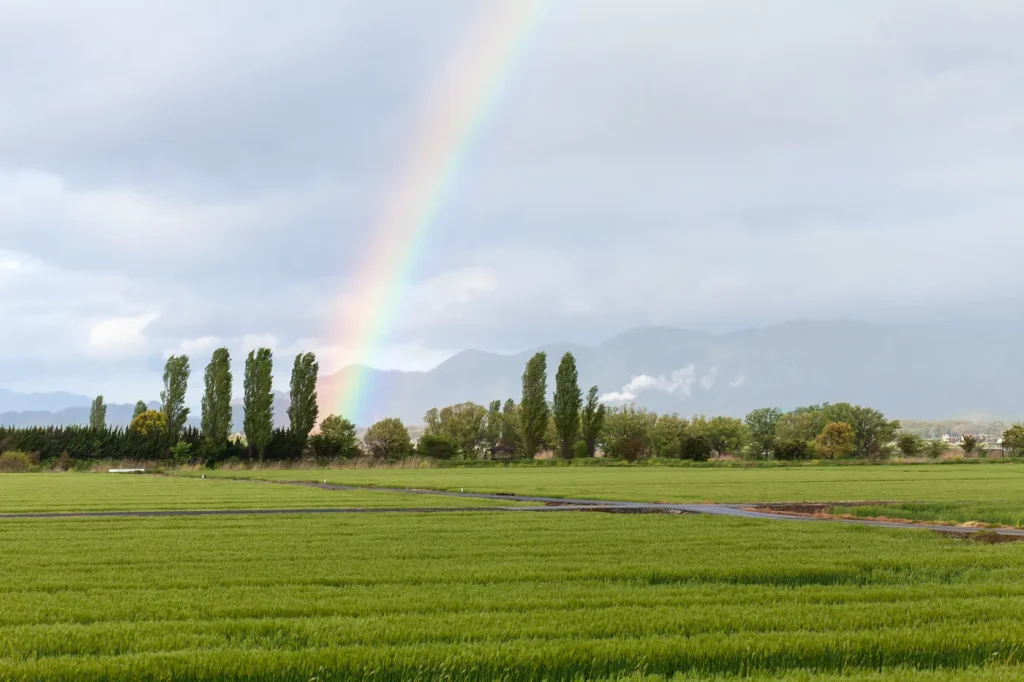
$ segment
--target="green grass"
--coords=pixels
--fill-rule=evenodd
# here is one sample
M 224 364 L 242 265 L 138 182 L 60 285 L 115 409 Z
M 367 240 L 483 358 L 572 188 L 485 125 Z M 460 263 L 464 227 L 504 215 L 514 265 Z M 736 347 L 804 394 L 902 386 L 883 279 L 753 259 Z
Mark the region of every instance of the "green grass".
M 637 672 L 654 675 L 759 673 L 811 680 L 848 671 L 883 680 L 896 668 L 909 680 L 946 680 L 949 673 L 994 664 L 1015 666 L 964 672 L 963 680 L 1019 679 L 1024 635 L 1024 544 L 977 545 L 916 531 L 689 516 L 581 514 L 453 514 L 438 516 L 402 515 L 30 520 L 0 520 L 0 679 L 282 680 L 337 679 L 559 680 L 620 677 Z
M 0 474 L 0 513 L 95 511 L 127 511 L 243 509 L 363 508 L 516 506 L 512 502 L 360 491 L 331 491 L 314 488 L 212 479 L 174 478 L 149 475 L 128 475 L 89 473 L 48 473 L 44 474 Z
M 904 465 L 829 467 L 755 468 L 605 467 L 514 467 L 423 469 L 282 470 L 212 472 L 219 477 L 247 477 L 274 480 L 328 480 L 333 483 L 381 486 L 414 487 L 485 492 L 507 492 L 548 496 L 660 502 L 879 501 L 971 501 L 1024 500 L 1024 464 L 987 463 L 967 466 L 939 465 Z
M 964 523 L 973 521 L 1018 527 L 1024 527 L 1024 502 L 1019 498 L 1012 502 L 956 502 L 934 503 L 899 503 L 883 505 L 868 505 L 853 507 L 838 507 L 833 509 L 833 513 L 848 514 L 863 517 L 888 517 L 924 521 L 932 521 L 954 523 Z

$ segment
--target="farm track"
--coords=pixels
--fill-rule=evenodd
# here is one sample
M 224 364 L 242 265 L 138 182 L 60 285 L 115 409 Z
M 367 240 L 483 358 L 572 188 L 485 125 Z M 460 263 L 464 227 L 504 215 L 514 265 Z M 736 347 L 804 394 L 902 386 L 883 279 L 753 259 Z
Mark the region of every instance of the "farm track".
M 295 481 L 272 481 L 253 479 L 235 479 L 241 482 L 299 486 L 328 490 L 373 492 L 441 496 L 537 504 L 534 506 L 446 507 L 347 508 L 195 510 L 44 512 L 0 513 L 0 519 L 122 518 L 129 517 L 188 517 L 250 515 L 414 513 L 491 512 L 583 512 L 697 514 L 783 521 L 827 522 L 900 529 L 929 530 L 954 536 L 964 537 L 983 531 L 1010 538 L 1024 538 L 1024 530 L 997 528 L 992 529 L 934 524 L 862 519 L 771 511 L 773 507 L 786 507 L 779 504 L 716 504 L 708 503 L 674 504 L 564 498 L 509 494 L 462 492 L 409 488 L 392 488 Z

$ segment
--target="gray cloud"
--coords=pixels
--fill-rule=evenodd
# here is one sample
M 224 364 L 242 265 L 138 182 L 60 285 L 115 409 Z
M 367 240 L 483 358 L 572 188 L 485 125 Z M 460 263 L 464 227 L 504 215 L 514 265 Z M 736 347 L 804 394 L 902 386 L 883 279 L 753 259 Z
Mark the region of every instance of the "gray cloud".
M 374 363 L 418 368 L 465 346 L 512 350 L 551 340 L 592 340 L 638 324 L 738 327 L 800 317 L 871 316 L 1019 303 L 1024 277 L 1012 264 L 1024 257 L 1020 177 L 1024 177 L 1023 17 L 1016 2 L 875 1 L 842 5 L 795 0 L 774 3 L 557 0 L 545 12 L 502 88 L 437 219 L 425 234 L 397 322 Z M 443 67 L 472 26 L 482 2 L 202 2 L 157 3 L 12 0 L 0 6 L 0 304 L 8 329 L 0 359 L 0 386 L 111 390 L 126 400 L 153 388 L 142 380 L 175 348 L 206 354 L 211 338 L 241 350 L 247 337 L 272 336 L 283 353 L 307 344 L 338 365 L 360 358 L 339 344 L 331 324 L 361 292 L 356 278 L 389 195 Z

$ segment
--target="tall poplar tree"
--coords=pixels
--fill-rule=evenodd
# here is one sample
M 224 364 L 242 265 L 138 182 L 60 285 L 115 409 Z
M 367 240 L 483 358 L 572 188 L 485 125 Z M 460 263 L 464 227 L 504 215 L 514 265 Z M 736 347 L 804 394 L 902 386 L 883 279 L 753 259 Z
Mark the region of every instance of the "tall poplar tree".
M 317 421 L 318 413 L 317 393 L 316 388 L 319 366 L 313 352 L 296 355 L 290 382 L 290 405 L 288 411 L 292 435 L 295 439 L 299 454 L 305 449 L 309 435 Z
M 146 412 L 149 411 L 149 407 L 147 405 L 144 401 L 141 400 L 136 403 L 133 413 L 133 419 Z
M 106 422 L 107 406 L 105 405 L 103 396 L 100 395 L 96 397 L 91 406 L 90 411 L 89 421 L 91 429 L 100 431 L 106 429 Z
M 504 404 L 501 417 L 501 428 L 500 443 L 505 447 L 514 450 L 518 450 L 520 441 L 518 427 L 518 409 L 513 399 L 509 398 Z
M 489 405 L 488 413 L 486 419 L 486 430 L 485 428 L 487 446 L 492 449 L 496 447 L 501 438 L 502 426 L 502 414 L 501 412 L 502 404 L 500 400 L 494 400 Z
M 205 389 L 202 401 L 202 431 L 207 442 L 216 449 L 220 449 L 226 444 L 231 432 L 232 424 L 232 373 L 230 367 L 230 351 L 226 348 L 221 348 L 214 351 L 210 362 L 205 371 Z
M 523 454 L 528 458 L 533 458 L 536 454 L 548 425 L 549 409 L 546 401 L 547 385 L 547 372 L 546 353 L 538 352 L 528 362 L 522 378 L 522 397 L 519 407 L 519 423 Z
M 167 427 L 172 439 L 176 439 L 187 421 L 190 411 L 185 405 L 185 399 L 190 371 L 189 357 L 184 355 L 178 356 L 172 356 L 166 362 L 163 378 L 164 389 L 161 393 L 162 411 L 167 416 Z
M 583 407 L 581 415 L 581 434 L 586 447 L 587 457 L 593 457 L 596 451 L 596 445 L 604 425 L 606 413 L 605 405 L 599 402 L 598 395 L 598 386 L 594 386 L 589 389 L 586 402 Z
M 580 412 L 582 404 L 582 395 L 578 383 L 578 372 L 575 359 L 571 352 L 567 352 L 562 356 L 556 375 L 556 385 L 553 401 L 553 414 L 559 443 L 560 455 L 563 459 L 572 459 L 573 451 L 580 429 Z
M 255 351 L 250 351 L 246 361 L 244 380 L 244 429 L 250 450 L 255 449 L 261 462 L 267 446 L 270 442 L 273 434 L 273 413 L 272 372 L 273 366 L 272 351 L 268 348 L 261 348 Z

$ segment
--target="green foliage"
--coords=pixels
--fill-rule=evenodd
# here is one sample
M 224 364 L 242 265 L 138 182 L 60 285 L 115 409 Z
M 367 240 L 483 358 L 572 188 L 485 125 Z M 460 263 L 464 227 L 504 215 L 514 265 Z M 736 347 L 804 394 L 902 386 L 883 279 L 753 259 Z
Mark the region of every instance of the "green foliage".
M 606 408 L 599 400 L 598 386 L 593 386 L 588 391 L 587 398 L 581 413 L 581 435 L 585 448 L 586 457 L 594 457 L 600 435 L 604 427 L 606 415 Z
M 860 406 L 853 406 L 850 423 L 856 434 L 856 456 L 873 459 L 886 457 L 888 444 L 894 440 L 900 429 L 900 421 L 892 420 L 887 420 L 881 412 L 872 408 Z
M 834 422 L 827 425 L 822 432 L 815 439 L 814 449 L 818 456 L 825 459 L 840 459 L 848 457 L 856 450 L 856 436 L 852 426 L 844 422 Z
M 143 413 L 149 410 L 148 406 L 144 401 L 140 400 L 135 405 L 132 417 L 133 419 Z
M 559 452 L 562 459 L 571 459 L 574 454 L 574 447 L 580 431 L 580 413 L 582 405 L 582 395 L 578 382 L 578 372 L 575 359 L 571 352 L 567 352 L 562 356 L 556 375 L 556 386 L 553 398 L 552 410 L 557 431 Z
M 171 449 L 171 459 L 175 464 L 180 465 L 188 463 L 192 457 L 192 449 L 191 444 L 185 441 L 178 441 Z
M 1003 448 L 1015 456 L 1024 456 L 1024 425 L 1020 424 L 1015 424 L 1003 433 Z
M 450 438 L 443 435 L 425 434 L 419 440 L 416 447 L 416 454 L 421 457 L 443 460 L 451 460 L 455 455 L 456 451 L 456 447 Z
M 166 414 L 160 411 L 148 410 L 133 418 L 128 430 L 143 436 L 161 434 L 168 432 L 168 420 Z
M 426 428 L 424 435 L 441 436 L 451 442 L 461 457 L 467 459 L 474 457 L 486 442 L 486 434 L 488 410 L 481 406 L 471 402 L 444 407 L 440 411 L 432 408 L 424 417 Z
M 268 347 L 249 352 L 245 365 L 244 388 L 244 430 L 250 449 L 255 449 L 261 462 L 273 435 L 273 404 L 272 381 L 273 363 L 272 352 Z
M 962 436 L 962 441 L 960 445 L 961 449 L 967 454 L 972 454 L 978 445 L 978 438 L 970 434 L 966 434 Z
M 546 400 L 547 388 L 547 374 L 546 353 L 538 352 L 528 362 L 522 378 L 522 397 L 518 411 L 519 432 L 523 455 L 528 458 L 535 457 L 548 426 L 549 408 Z
M 914 457 L 921 453 L 925 445 L 923 440 L 919 435 L 908 433 L 901 433 L 897 439 L 897 447 L 904 456 L 909 457 Z
M 601 449 L 606 456 L 630 461 L 650 455 L 653 431 L 658 416 L 645 408 L 637 408 L 633 403 L 608 410 L 602 435 Z
M 316 385 L 318 376 L 319 366 L 313 352 L 298 354 L 295 359 L 290 384 L 290 405 L 288 409 L 288 415 L 292 434 L 296 440 L 296 447 L 299 452 L 305 449 L 308 437 L 315 425 L 319 414 L 318 409 Z
M 106 427 L 106 421 L 107 407 L 104 402 L 103 396 L 100 395 L 96 397 L 91 405 L 89 419 L 90 428 L 103 431 Z
M 189 358 L 185 355 L 179 356 L 172 356 L 166 362 L 163 378 L 164 388 L 160 395 L 162 404 L 161 411 L 166 415 L 168 433 L 175 439 L 186 423 L 191 410 L 185 406 L 185 401 L 190 370 Z
M 403 458 L 412 454 L 413 448 L 408 430 L 399 418 L 386 418 L 372 425 L 367 431 L 363 439 L 367 451 L 373 456 L 378 458 L 395 459 Z
M 520 446 L 518 407 L 512 399 L 507 399 L 503 406 L 502 412 L 501 427 L 500 445 L 505 448 L 515 451 L 519 450 Z
M 486 445 L 489 449 L 493 449 L 497 447 L 501 439 L 502 427 L 502 404 L 500 400 L 494 400 L 489 405 L 486 421 Z
M 938 459 L 947 449 L 947 445 L 939 440 L 929 440 L 925 445 L 925 451 L 927 456 L 932 459 Z
M 219 452 L 226 448 L 231 431 L 233 418 L 232 399 L 232 387 L 233 377 L 230 367 L 230 354 L 228 348 L 221 348 L 214 351 L 210 362 L 206 368 L 204 378 L 205 382 L 202 403 L 202 430 L 211 450 Z
M 776 445 L 775 458 L 782 460 L 797 460 L 810 459 L 813 452 L 812 441 L 796 439 L 780 439 Z
M 683 439 L 687 431 L 688 422 L 675 414 L 665 414 L 657 417 L 651 433 L 651 448 L 653 456 L 668 458 L 682 458 Z
M 752 411 L 746 416 L 745 421 L 749 431 L 751 443 L 755 456 L 764 459 L 769 458 L 775 449 L 776 443 L 776 432 L 778 424 L 782 417 L 782 412 L 777 408 L 763 408 Z
M 17 451 L 10 451 L 0 454 L 0 473 L 23 473 L 29 471 L 32 464 L 30 457 L 26 453 Z
M 355 424 L 349 420 L 336 415 L 330 415 L 321 422 L 319 433 L 310 438 L 310 446 L 315 456 L 325 458 L 351 458 L 356 456 L 360 453 Z
M 683 434 L 681 441 L 681 458 L 685 460 L 700 462 L 707 461 L 711 456 L 714 450 L 712 445 L 707 436 L 703 435 L 698 432 L 692 432 L 688 431 Z
M 740 454 L 749 440 L 749 431 L 742 420 L 735 418 L 720 416 L 708 419 L 701 415 L 694 418 L 690 424 L 690 429 L 695 436 L 702 436 L 706 438 L 713 451 L 723 455 Z

